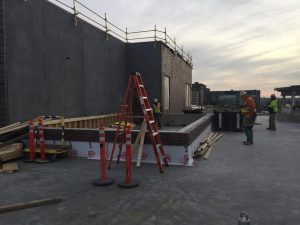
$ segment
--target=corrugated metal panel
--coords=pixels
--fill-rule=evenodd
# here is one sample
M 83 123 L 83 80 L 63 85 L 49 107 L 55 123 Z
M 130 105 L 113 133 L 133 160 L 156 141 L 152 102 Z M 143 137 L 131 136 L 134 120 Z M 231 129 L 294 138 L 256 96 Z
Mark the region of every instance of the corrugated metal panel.
M 5 0 L 0 0 L 0 128 L 8 123 L 8 83 L 6 61 L 7 54 L 6 53 L 6 33 L 5 12 Z

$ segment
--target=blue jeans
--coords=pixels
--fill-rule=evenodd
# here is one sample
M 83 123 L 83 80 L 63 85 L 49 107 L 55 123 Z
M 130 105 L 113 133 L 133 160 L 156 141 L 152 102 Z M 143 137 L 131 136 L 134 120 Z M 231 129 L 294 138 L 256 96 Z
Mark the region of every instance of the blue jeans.
M 252 130 L 253 126 L 245 126 L 244 128 L 245 134 L 247 138 L 247 142 L 252 143 L 253 143 L 253 131 Z

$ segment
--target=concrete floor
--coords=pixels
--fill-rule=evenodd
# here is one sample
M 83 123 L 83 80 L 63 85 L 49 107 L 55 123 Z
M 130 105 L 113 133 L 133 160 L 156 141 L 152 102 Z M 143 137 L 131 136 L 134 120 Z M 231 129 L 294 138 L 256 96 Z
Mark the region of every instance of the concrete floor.
M 134 168 L 133 177 L 141 182 L 140 187 L 133 189 L 121 189 L 115 185 L 107 187 L 96 187 L 91 185 L 93 179 L 98 177 L 98 161 L 94 161 L 75 159 L 67 159 L 44 165 L 20 163 L 20 172 L 13 174 L 0 174 L 0 205 L 40 199 L 62 195 L 65 199 L 62 203 L 0 214 L 0 225 L 58 225 L 62 224 L 83 225 L 103 224 L 120 225 L 230 225 L 237 224 L 239 213 L 244 210 L 248 212 L 252 225 L 300 225 L 300 137 L 300 124 L 278 122 L 278 131 L 274 132 L 265 130 L 268 117 L 259 117 L 257 122 L 263 123 L 254 127 L 255 142 L 254 146 L 245 146 L 241 143 L 244 139 L 243 133 L 225 132 L 223 137 L 216 145 L 208 160 L 198 160 L 194 167 L 168 167 L 164 174 L 159 174 L 155 165 L 144 164 L 141 169 Z M 108 173 L 118 181 L 122 180 L 124 176 L 124 163 L 113 167 Z

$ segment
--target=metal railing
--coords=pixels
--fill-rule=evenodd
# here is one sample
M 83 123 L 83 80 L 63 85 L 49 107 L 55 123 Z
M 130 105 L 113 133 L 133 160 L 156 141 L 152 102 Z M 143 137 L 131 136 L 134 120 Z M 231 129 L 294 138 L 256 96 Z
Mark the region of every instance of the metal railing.
M 129 32 L 127 27 L 123 30 L 112 23 L 108 21 L 106 13 L 105 12 L 104 17 L 95 12 L 77 0 L 72 0 L 73 6 L 68 5 L 60 0 L 47 0 L 50 2 L 55 3 L 59 6 L 72 13 L 73 17 L 74 25 L 76 26 L 78 22 L 77 18 L 82 19 L 94 25 L 102 30 L 106 32 L 106 38 L 108 39 L 110 34 L 111 35 L 127 43 L 135 43 L 145 41 L 154 41 L 156 46 L 156 41 L 160 41 L 164 43 L 178 55 L 182 57 L 191 67 L 192 65 L 192 57 L 190 53 L 185 51 L 183 47 L 178 45 L 175 38 L 173 39 L 167 34 L 167 29 L 161 30 L 157 29 L 155 24 L 154 29 L 137 31 L 133 31 Z

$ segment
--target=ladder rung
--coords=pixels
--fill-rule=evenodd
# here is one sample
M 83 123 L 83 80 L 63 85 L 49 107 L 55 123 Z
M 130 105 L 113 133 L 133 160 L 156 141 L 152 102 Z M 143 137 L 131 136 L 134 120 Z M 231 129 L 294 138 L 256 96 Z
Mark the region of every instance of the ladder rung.
M 144 87 L 144 86 L 140 84 L 139 87 Z
M 154 123 L 155 121 L 154 120 L 150 120 L 149 123 Z
M 146 111 L 151 111 L 151 108 L 146 108 Z
M 153 135 L 154 136 L 158 135 L 158 132 L 154 132 L 152 133 Z
M 143 96 L 143 99 L 147 99 L 147 97 Z

